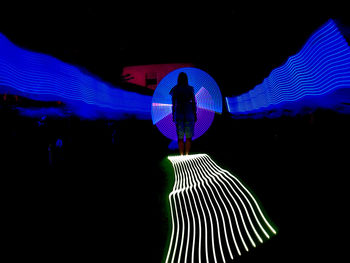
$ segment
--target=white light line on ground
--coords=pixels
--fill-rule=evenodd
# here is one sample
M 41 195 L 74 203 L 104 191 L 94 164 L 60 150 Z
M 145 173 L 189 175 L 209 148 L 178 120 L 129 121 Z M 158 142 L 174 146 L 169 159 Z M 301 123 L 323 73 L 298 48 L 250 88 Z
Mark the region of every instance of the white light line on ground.
M 270 238 L 263 224 L 275 235 L 276 231 L 269 223 L 262 212 L 256 200 L 250 192 L 241 182 L 238 178 L 220 167 L 206 154 L 197 154 L 186 156 L 168 157 L 174 167 L 175 179 L 173 189 L 169 196 L 170 209 L 172 220 L 172 230 L 167 255 L 166 262 L 194 262 L 226 262 L 226 257 L 235 258 L 230 247 L 235 247 L 238 255 L 241 255 L 240 246 L 249 251 L 243 233 L 248 237 L 252 246 L 257 246 L 249 232 L 253 231 L 257 239 L 262 243 L 263 241 L 255 227 L 250 214 L 266 237 Z M 250 231 L 247 226 L 246 220 L 249 220 Z M 255 210 L 258 210 L 259 218 L 256 214 Z M 216 257 L 220 254 L 221 258 Z

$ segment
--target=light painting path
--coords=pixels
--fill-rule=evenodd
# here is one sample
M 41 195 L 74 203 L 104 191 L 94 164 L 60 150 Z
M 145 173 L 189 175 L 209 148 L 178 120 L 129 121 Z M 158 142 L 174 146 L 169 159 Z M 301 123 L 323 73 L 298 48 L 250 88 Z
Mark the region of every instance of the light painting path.
M 350 79 L 350 47 L 344 33 L 343 37 L 342 27 L 335 21 L 330 19 L 312 34 L 298 53 L 288 58 L 284 64 L 271 71 L 270 75 L 248 92 L 234 97 L 226 97 L 227 108 L 230 113 L 237 116 L 241 116 L 258 113 L 267 113 L 273 110 L 284 110 L 297 112 L 302 111 L 306 108 L 314 109 L 317 108 L 340 110 L 342 105 L 349 103 L 349 95 L 344 95 L 349 93 Z
M 187 156 L 169 156 L 175 172 L 175 180 L 173 189 L 169 196 L 170 209 L 172 220 L 172 231 L 166 259 L 166 263 L 181 262 L 224 262 L 232 260 L 244 251 L 248 252 L 251 247 L 256 247 L 257 242 L 262 243 L 277 233 L 273 226 L 269 223 L 251 192 L 234 175 L 219 167 L 207 154 L 195 154 Z
M 163 78 L 162 78 L 154 92 L 152 99 L 152 105 L 151 109 L 152 121 L 153 123 L 163 135 L 172 140 L 177 140 L 176 126 L 172 119 L 172 99 L 170 92 L 173 87 L 177 85 L 177 79 L 180 72 L 186 73 L 188 77 L 189 85 L 192 86 L 195 94 L 197 109 L 197 120 L 195 124 L 192 140 L 196 139 L 203 135 L 208 130 L 212 123 L 215 115 L 215 113 L 221 114 L 223 109 L 222 104 L 222 96 L 219 87 L 213 78 L 208 73 L 196 68 L 186 67 L 177 69 L 171 72 Z
M 214 117 L 215 111 L 211 110 L 215 108 L 214 103 L 211 96 L 207 90 L 202 86 L 195 95 L 196 99 L 197 107 L 197 122 L 195 123 L 194 132 L 192 139 L 193 140 L 199 137 L 204 134 L 211 125 L 213 121 Z M 152 105 L 153 119 L 154 123 L 163 134 L 170 139 L 177 140 L 176 127 L 172 117 L 172 103 L 163 103 L 153 102 Z

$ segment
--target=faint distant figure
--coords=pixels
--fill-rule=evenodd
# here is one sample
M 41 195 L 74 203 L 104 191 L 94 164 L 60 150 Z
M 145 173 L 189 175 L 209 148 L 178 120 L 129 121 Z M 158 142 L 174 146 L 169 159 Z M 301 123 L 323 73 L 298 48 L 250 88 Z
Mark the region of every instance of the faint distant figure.
M 172 111 L 173 121 L 175 121 L 178 140 L 178 143 L 180 155 L 184 155 L 184 151 L 188 155 L 190 151 L 192 138 L 194 133 L 194 126 L 197 119 L 197 110 L 195 96 L 194 92 L 194 88 L 188 84 L 188 78 L 185 72 L 181 72 L 178 76 L 177 85 L 172 88 L 169 94 L 172 96 Z M 184 136 L 187 139 L 184 143 Z
M 60 138 L 58 138 L 54 144 L 52 143 L 50 143 L 48 147 L 49 161 L 49 165 L 50 167 L 53 166 L 57 167 L 63 164 L 64 159 L 63 144 L 63 140 Z

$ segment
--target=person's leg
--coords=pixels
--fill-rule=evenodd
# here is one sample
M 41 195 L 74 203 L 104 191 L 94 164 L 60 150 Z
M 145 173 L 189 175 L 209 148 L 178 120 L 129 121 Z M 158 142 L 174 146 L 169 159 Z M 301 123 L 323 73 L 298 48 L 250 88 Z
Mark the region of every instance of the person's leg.
M 184 139 L 178 139 L 178 142 L 179 152 L 181 156 L 184 155 Z M 187 139 L 186 142 L 187 144 Z
M 192 138 L 186 138 L 185 147 L 185 151 L 186 155 L 188 155 L 190 151 Z
M 176 128 L 178 140 L 178 144 L 179 150 L 180 155 L 184 155 L 184 126 L 183 122 L 179 121 L 176 124 Z
M 194 131 L 194 122 L 189 121 L 191 122 L 185 122 L 185 132 L 186 138 L 185 147 L 185 151 L 186 155 L 190 155 L 189 154 L 191 148 L 191 144 Z

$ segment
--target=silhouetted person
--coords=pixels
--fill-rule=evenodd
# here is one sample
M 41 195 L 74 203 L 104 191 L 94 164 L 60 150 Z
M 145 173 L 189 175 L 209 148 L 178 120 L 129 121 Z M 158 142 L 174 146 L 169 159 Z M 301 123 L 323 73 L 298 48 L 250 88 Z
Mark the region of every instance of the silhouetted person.
M 178 84 L 171 89 L 170 94 L 172 97 L 172 111 L 173 121 L 175 122 L 178 139 L 178 143 L 180 155 L 184 155 L 184 150 L 187 156 L 190 151 L 192 138 L 194 133 L 194 126 L 197 119 L 197 112 L 195 96 L 194 92 L 194 88 L 188 84 L 188 78 L 185 72 L 181 72 L 178 77 L 177 83 Z M 186 142 L 184 142 L 184 137 L 186 138 Z

